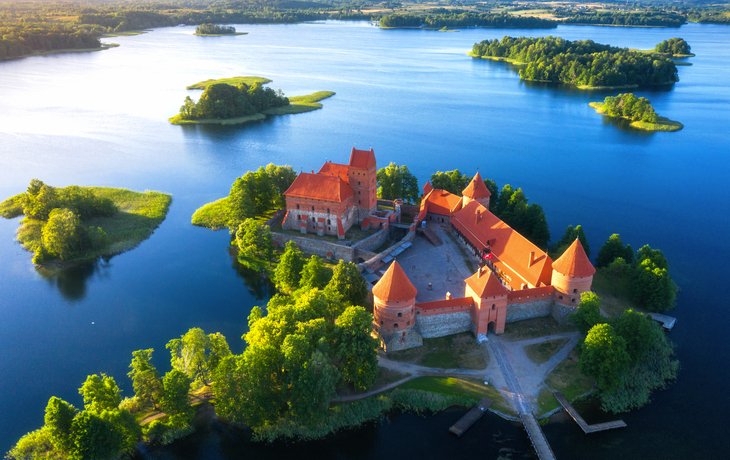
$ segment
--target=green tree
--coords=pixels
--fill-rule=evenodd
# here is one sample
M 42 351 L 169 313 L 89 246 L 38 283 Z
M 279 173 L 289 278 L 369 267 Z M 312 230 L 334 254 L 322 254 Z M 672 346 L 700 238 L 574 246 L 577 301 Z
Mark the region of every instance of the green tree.
M 300 283 L 302 271 L 304 267 L 304 257 L 302 253 L 293 241 L 287 241 L 285 250 L 281 257 L 279 264 L 276 269 L 274 277 L 277 287 L 281 288 L 288 291 L 292 291 L 298 288 Z
M 164 390 L 160 406 L 164 412 L 177 420 L 189 422 L 194 415 L 194 411 L 190 405 L 188 397 L 192 380 L 182 371 L 177 369 L 173 369 L 162 378 Z
M 626 341 L 626 349 L 631 359 L 632 364 L 636 364 L 639 360 L 643 358 L 646 352 L 651 348 L 654 337 L 651 320 L 640 313 L 635 312 L 631 309 L 624 311 L 622 315 L 615 319 L 612 323 L 616 333 Z
M 192 328 L 179 339 L 173 339 L 165 346 L 170 350 L 171 356 L 171 364 L 173 369 L 181 371 L 192 381 L 198 381 L 205 384 L 205 378 L 208 373 L 208 365 L 206 353 L 206 349 L 208 346 L 208 337 L 201 328 Z
M 243 221 L 239 226 L 236 236 L 236 243 L 239 249 L 239 254 L 246 258 L 256 258 L 260 256 L 270 262 L 273 255 L 273 242 L 271 232 L 268 226 L 261 224 L 254 219 L 249 218 Z
M 55 448 L 62 452 L 69 452 L 73 445 L 72 432 L 71 432 L 73 420 L 78 411 L 74 406 L 61 399 L 54 396 L 50 398 L 45 411 L 45 426 L 48 432 L 49 437 Z
M 227 216 L 230 228 L 237 228 L 239 224 L 247 218 L 255 217 L 257 213 L 256 203 L 255 199 L 256 193 L 256 175 L 252 172 L 247 172 L 246 174 L 236 179 L 231 188 L 229 195 L 229 204 L 227 212 Z
M 254 199 L 258 215 L 262 215 L 270 211 L 275 201 L 276 196 L 276 192 L 264 167 L 259 167 L 255 174 L 255 185 L 256 191 Z
M 586 334 L 591 328 L 597 324 L 605 322 L 600 312 L 600 299 L 594 292 L 586 292 L 581 294 L 581 300 L 575 312 L 569 315 L 569 321 L 575 325 L 582 334 Z
M 133 352 L 133 358 L 129 367 L 133 369 L 127 374 L 132 381 L 135 394 L 137 398 L 143 407 L 159 403 L 163 388 L 159 373 L 151 362 L 151 356 L 154 350 L 152 349 L 138 350 Z
M 122 399 L 120 391 L 113 378 L 102 373 L 99 375 L 95 374 L 89 375 L 82 386 L 79 390 L 79 394 L 83 395 L 84 405 L 86 410 L 98 414 L 106 410 L 111 411 L 117 409 Z
M 332 278 L 325 289 L 341 294 L 343 302 L 350 305 L 359 306 L 364 305 L 368 290 L 366 281 L 355 264 L 351 262 L 345 262 L 341 259 L 338 264 L 334 269 Z
M 33 179 L 22 198 L 23 214 L 27 217 L 34 219 L 44 220 L 48 219 L 50 213 L 57 205 L 58 198 L 57 194 L 57 190 L 53 187 L 46 185 L 41 181 L 37 179 Z
M 373 316 L 360 306 L 353 306 L 348 308 L 338 317 L 336 335 L 338 339 L 336 355 L 339 361 L 339 366 L 343 379 L 358 389 L 366 389 L 373 385 L 379 374 L 377 356 L 378 341 L 372 335 Z
M 638 303 L 648 310 L 656 312 L 663 312 L 673 308 L 676 296 L 676 290 L 667 269 L 658 267 L 651 258 L 647 258 L 637 264 L 632 284 L 634 296 L 634 298 Z
M 393 161 L 386 168 L 380 168 L 377 172 L 377 178 L 379 186 L 378 193 L 378 197 L 383 199 L 392 200 L 403 197 L 403 180 L 400 169 Z
M 614 296 L 617 295 L 618 288 L 619 284 L 624 277 L 628 274 L 630 270 L 630 266 L 626 263 L 623 257 L 617 257 L 607 266 L 606 272 L 613 285 Z
M 555 253 L 561 254 L 577 239 L 580 241 L 587 256 L 590 257 L 590 250 L 585 233 L 581 225 L 577 225 L 576 227 L 569 225 L 560 240 L 555 244 Z
M 195 105 L 194 101 L 189 97 L 191 96 L 186 96 L 184 103 L 180 108 L 180 114 L 183 118 L 188 119 L 195 118 L 196 116 Z
M 208 376 L 213 373 L 223 359 L 231 355 L 230 349 L 224 336 L 219 333 L 208 334 L 208 343 L 207 347 L 209 351 L 207 367 L 209 372 Z
M 305 264 L 301 273 L 300 287 L 309 290 L 313 288 L 320 289 L 324 289 L 330 280 L 332 273 L 324 264 L 321 258 L 313 254 Z
M 42 243 L 45 250 L 52 254 L 58 255 L 62 259 L 68 259 L 78 247 L 79 243 L 79 232 L 80 220 L 71 210 L 58 208 L 51 211 L 47 222 L 42 229 Z
M 142 434 L 142 429 L 135 417 L 129 410 L 123 409 L 119 409 L 111 411 L 105 411 L 100 414 L 101 418 L 109 423 L 113 426 L 115 431 L 121 435 L 121 440 L 119 448 L 122 450 L 130 450 L 136 446 Z
M 617 258 L 620 257 L 624 258 L 627 263 L 631 264 L 633 261 L 633 251 L 630 245 L 624 246 L 620 238 L 619 234 L 613 234 L 608 239 L 601 247 L 598 252 L 595 262 L 596 267 L 606 267 Z
M 486 186 L 490 193 L 490 204 L 489 208 L 490 212 L 494 213 L 498 203 L 499 199 L 499 189 L 495 181 L 491 179 L 484 179 L 485 186 Z
M 651 249 L 649 245 L 645 245 L 637 251 L 636 258 L 636 263 L 640 264 L 647 259 L 651 260 L 654 265 L 659 268 L 669 270 L 669 264 L 667 259 L 663 254 L 661 250 L 657 249 Z
M 79 413 L 73 420 L 71 429 L 73 442 L 73 446 L 70 452 L 69 458 L 73 460 L 105 459 L 116 455 L 120 452 L 124 445 L 124 434 L 119 431 L 110 421 L 104 419 L 96 413 L 88 410 Z
M 626 349 L 626 343 L 624 339 L 616 334 L 612 326 L 608 324 L 598 324 L 590 329 L 583 344 L 579 362 L 580 369 L 585 374 L 596 379 L 602 392 L 611 393 L 621 385 L 623 377 L 629 369 L 630 357 Z
M 272 164 L 266 165 L 266 172 L 270 179 L 273 188 L 275 192 L 275 197 L 274 201 L 276 206 L 280 208 L 286 208 L 286 198 L 283 194 L 287 191 L 296 178 L 297 174 L 291 166 L 279 166 Z
M 412 203 L 418 203 L 418 199 L 420 194 L 420 191 L 417 178 L 410 172 L 407 166 L 403 165 L 400 166 L 400 170 L 402 178 L 402 184 L 403 190 L 402 197 L 405 202 Z

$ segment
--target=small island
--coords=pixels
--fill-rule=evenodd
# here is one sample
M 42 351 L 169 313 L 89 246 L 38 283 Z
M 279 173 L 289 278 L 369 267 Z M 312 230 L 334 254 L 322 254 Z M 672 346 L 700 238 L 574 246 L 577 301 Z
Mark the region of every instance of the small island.
M 213 24 L 202 24 L 198 26 L 197 25 L 194 35 L 199 36 L 213 36 L 236 35 L 246 35 L 248 32 L 236 32 L 235 27 L 231 26 L 221 26 Z
M 616 97 L 607 96 L 603 102 L 592 102 L 588 104 L 597 111 L 595 112 L 614 118 L 621 118 L 631 121 L 630 127 L 647 131 L 672 132 L 681 130 L 683 126 L 681 123 L 659 116 L 655 111 L 653 107 L 647 99 L 642 97 L 638 98 L 632 93 L 620 94 Z
M 0 203 L 0 216 L 10 219 L 24 215 L 16 237 L 25 249 L 34 252 L 33 263 L 42 264 L 60 261 L 64 262 L 91 259 L 96 257 L 116 254 L 132 249 L 149 237 L 165 218 L 172 200 L 171 195 L 153 191 L 139 192 L 119 188 L 70 186 L 58 188 L 47 185 L 35 178 L 30 184 L 26 192 L 13 196 Z
M 322 105 L 319 101 L 335 95 L 332 91 L 319 91 L 309 95 L 297 96 L 291 98 L 285 97 L 282 91 L 262 87 L 271 80 L 260 77 L 250 76 L 248 77 L 235 77 L 216 80 L 207 80 L 188 86 L 187 89 L 200 89 L 204 91 L 199 100 L 195 102 L 187 95 L 179 114 L 169 118 L 170 123 L 179 125 L 190 124 L 220 124 L 224 125 L 239 124 L 244 124 L 265 119 L 269 115 L 281 115 L 301 113 L 321 109 Z

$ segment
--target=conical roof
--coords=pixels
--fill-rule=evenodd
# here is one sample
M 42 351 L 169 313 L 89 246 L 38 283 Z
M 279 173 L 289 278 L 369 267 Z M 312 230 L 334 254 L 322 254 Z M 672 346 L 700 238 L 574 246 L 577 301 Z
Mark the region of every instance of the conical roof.
M 423 186 L 424 196 L 428 195 L 428 194 L 433 188 L 429 181 Z
M 417 289 L 409 280 L 397 261 L 394 261 L 372 290 L 373 296 L 385 301 L 404 301 L 414 299 L 417 293 Z
M 467 285 L 481 298 L 486 298 L 490 296 L 499 296 L 507 294 L 507 290 L 497 278 L 492 271 L 487 268 L 480 268 L 477 272 L 466 280 Z
M 489 191 L 479 173 L 478 171 L 467 187 L 463 190 L 462 195 L 476 200 L 486 198 L 491 196 L 491 192 Z
M 553 262 L 552 268 L 561 274 L 571 277 L 585 277 L 592 276 L 596 271 L 586 254 L 579 240 L 577 238 L 571 245 L 558 259 Z

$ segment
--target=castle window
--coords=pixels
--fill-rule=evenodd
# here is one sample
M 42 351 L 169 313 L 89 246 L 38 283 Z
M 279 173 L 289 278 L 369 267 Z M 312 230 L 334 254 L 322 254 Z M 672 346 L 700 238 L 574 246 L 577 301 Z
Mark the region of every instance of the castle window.
M 358 200 L 358 204 L 361 204 L 361 202 L 362 201 Z
M 576 293 L 579 291 L 576 289 L 574 289 L 573 292 Z
M 330 214 L 330 208 L 327 208 L 327 213 Z
M 397 315 L 399 318 L 402 317 L 402 313 L 400 311 Z
M 297 219 L 300 220 L 301 220 L 301 215 L 297 215 Z
M 562 300 L 563 298 L 563 296 L 559 296 L 559 300 Z
M 410 321 L 408 321 L 407 324 L 407 326 L 410 326 Z
M 575 298 L 572 298 L 571 301 L 573 303 L 575 303 Z
M 382 326 L 384 324 L 383 321 L 380 321 L 380 325 Z
M 358 181 L 358 185 L 361 185 L 360 181 Z
M 298 203 L 296 206 L 296 209 L 300 209 L 300 205 Z
M 314 212 L 315 211 L 315 207 L 313 205 L 312 207 L 312 211 Z
M 361 193 L 361 191 L 358 191 L 359 196 Z
M 398 328 L 399 327 L 398 323 L 394 323 L 394 328 Z
M 496 305 L 494 303 L 492 306 L 492 310 L 495 310 Z
M 331 223 L 330 219 L 328 219 L 327 222 L 328 225 L 332 224 Z

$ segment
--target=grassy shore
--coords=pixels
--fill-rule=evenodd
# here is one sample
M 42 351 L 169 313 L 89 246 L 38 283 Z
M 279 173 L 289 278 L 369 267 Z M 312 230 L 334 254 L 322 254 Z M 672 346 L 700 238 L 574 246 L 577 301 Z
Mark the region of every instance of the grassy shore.
M 630 126 L 637 129 L 654 132 L 674 132 L 683 129 L 683 125 L 679 122 L 670 120 L 668 118 L 659 116 L 659 119 L 657 123 L 652 123 L 640 121 L 634 121 L 630 123 Z M 589 105 L 596 110 L 597 113 L 613 118 L 618 118 L 629 119 L 625 117 L 612 117 L 604 113 L 603 108 L 603 102 L 590 102 Z
M 67 261 L 91 259 L 99 256 L 116 254 L 132 249 L 149 237 L 165 218 L 172 200 L 170 195 L 155 191 L 139 192 L 119 188 L 101 187 L 82 187 L 91 191 L 100 198 L 108 198 L 116 204 L 120 211 L 110 217 L 101 217 L 88 219 L 82 222 L 85 227 L 92 226 L 102 228 L 107 236 L 108 244 L 104 247 L 79 253 Z M 25 249 L 32 250 L 40 245 L 44 221 L 25 218 L 22 222 L 17 234 L 18 240 Z M 7 218 L 17 217 L 23 211 L 19 204 L 21 194 L 7 199 L 0 204 L 0 215 Z
M 553 395 L 551 390 L 556 390 L 561 392 L 570 403 L 582 396 L 593 391 L 595 383 L 593 379 L 582 374 L 579 368 L 577 352 L 573 350 L 568 357 L 555 368 L 544 382 L 548 388 L 542 390 L 538 396 L 538 415 L 543 415 L 559 407 L 560 405 Z
M 228 227 L 228 220 L 227 216 L 229 203 L 229 199 L 227 196 L 216 201 L 207 204 L 197 209 L 192 216 L 192 225 L 199 226 L 215 230 L 223 229 Z
M 287 106 L 272 108 L 262 112 L 267 115 L 280 115 L 302 113 L 320 109 L 323 107 L 318 101 L 328 98 L 336 94 L 335 92 L 327 91 L 319 91 L 309 95 L 299 96 L 294 96 L 289 98 L 290 104 Z
M 496 410 L 505 414 L 516 416 L 516 412 L 505 399 L 501 392 L 493 385 L 485 385 L 483 381 L 479 379 L 470 377 L 458 377 L 425 376 L 413 379 L 396 387 L 401 390 L 418 390 L 447 396 L 460 397 L 467 397 L 471 399 L 476 403 L 484 397 L 488 397 L 494 401 L 492 407 Z
M 537 364 L 541 364 L 546 362 L 570 340 L 569 338 L 560 338 L 536 344 L 525 346 L 524 350 L 528 358 L 533 362 Z
M 35 51 L 31 53 L 7 59 L 0 59 L 0 61 L 5 60 L 10 60 L 36 56 L 41 56 L 58 54 L 69 53 L 81 53 L 99 51 L 105 50 L 116 47 L 120 46 L 119 44 L 112 43 L 108 44 L 103 44 L 99 47 L 92 48 L 68 49 L 63 49 L 44 51 Z
M 194 33 L 192 34 L 196 36 L 213 37 L 229 36 L 240 35 L 246 35 L 249 33 L 247 32 L 236 32 L 232 33 L 212 34 L 206 34 Z
M 527 63 L 519 61 L 515 59 L 505 57 L 487 56 L 479 56 L 475 54 L 471 51 L 466 54 L 474 58 L 479 59 L 491 60 L 494 61 L 508 63 L 514 65 L 520 66 L 527 65 Z
M 179 114 L 174 116 L 169 119 L 170 123 L 176 125 L 187 125 L 208 124 L 231 125 L 247 124 L 265 119 L 266 115 L 259 113 L 250 116 L 222 119 L 184 119 Z
M 243 83 L 251 87 L 255 83 L 265 84 L 271 82 L 272 80 L 266 78 L 255 76 L 239 76 L 227 78 L 205 80 L 186 87 L 186 89 L 191 90 L 193 89 L 204 90 L 210 85 L 219 83 L 223 83 L 235 86 L 237 86 Z
M 104 34 L 101 35 L 101 37 L 105 38 L 123 36 L 134 36 L 144 34 L 150 31 L 148 30 L 130 30 L 132 31 L 116 32 L 111 32 Z

